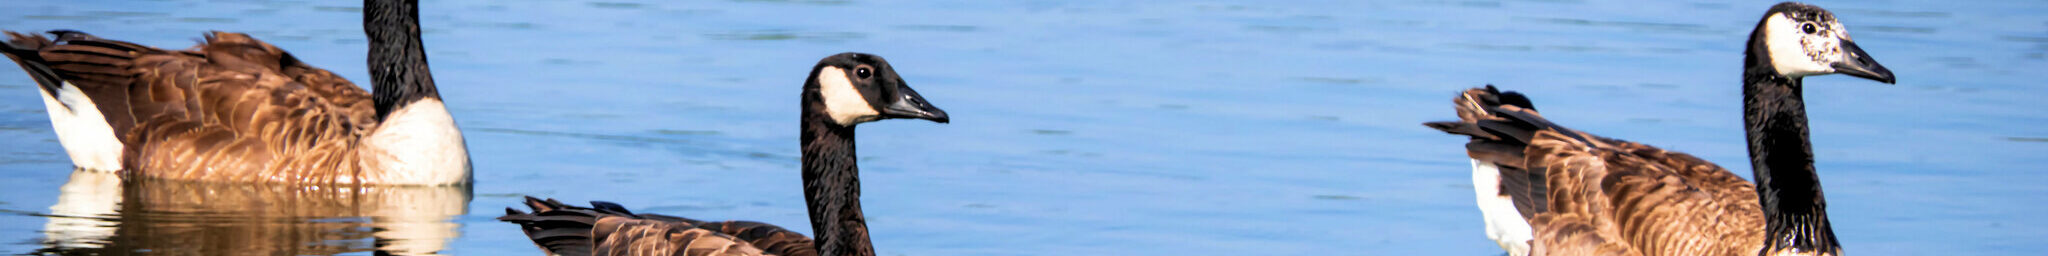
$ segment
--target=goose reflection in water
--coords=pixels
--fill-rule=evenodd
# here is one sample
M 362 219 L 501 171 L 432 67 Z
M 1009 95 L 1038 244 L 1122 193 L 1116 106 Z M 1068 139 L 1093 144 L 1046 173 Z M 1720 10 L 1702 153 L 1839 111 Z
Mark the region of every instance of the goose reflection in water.
M 466 213 L 472 190 L 466 186 L 410 187 L 352 186 L 344 187 L 226 184 L 136 179 L 124 182 L 117 172 L 73 171 L 46 219 L 44 247 L 39 254 L 125 254 L 137 252 L 183 255 L 320 255 L 359 252 L 405 255 L 432 254 L 446 249 L 449 241 L 458 236 L 459 225 L 450 220 Z

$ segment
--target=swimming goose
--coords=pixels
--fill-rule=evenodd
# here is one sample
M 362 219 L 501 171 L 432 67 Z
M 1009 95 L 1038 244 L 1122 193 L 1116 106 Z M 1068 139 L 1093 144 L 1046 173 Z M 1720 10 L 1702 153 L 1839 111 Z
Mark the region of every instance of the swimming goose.
M 165 50 L 63 30 L 49 32 L 56 38 L 9 32 L 10 40 L 0 50 L 22 67 L 37 82 L 59 140 L 78 168 L 106 171 L 120 170 L 145 177 L 178 180 L 307 184 L 370 184 L 425 185 L 463 184 L 470 181 L 470 163 L 463 138 L 441 100 L 429 72 L 419 34 L 416 0 L 365 0 L 364 25 L 370 48 L 368 61 L 375 88 L 374 95 L 328 71 L 307 65 L 283 50 L 240 33 L 211 32 L 202 44 L 188 50 Z
M 815 65 L 802 93 L 801 142 L 804 192 L 815 240 L 773 225 L 748 221 L 709 222 L 655 214 L 635 214 L 616 204 L 595 201 L 590 208 L 565 205 L 552 199 L 543 200 L 527 197 L 526 205 L 534 211 L 530 214 L 509 208 L 501 220 L 518 224 L 533 241 L 551 254 L 564 255 L 874 255 L 860 207 L 857 159 L 854 150 L 854 129 L 857 124 L 885 119 L 908 118 L 947 123 L 949 119 L 946 113 L 930 104 L 903 81 L 888 63 L 878 56 L 859 53 L 843 53 L 825 58 Z
M 1755 184 L 1746 182 L 1730 171 L 1690 155 L 1568 129 L 1542 118 L 1528 98 L 1516 92 L 1503 92 L 1491 86 L 1468 90 L 1454 100 L 1460 121 L 1426 123 L 1431 128 L 1472 138 L 1466 147 L 1472 160 L 1477 197 L 1491 236 L 1513 255 L 1838 255 L 1842 252 L 1832 231 L 1813 160 L 1802 96 L 1802 77 L 1830 74 L 1842 74 L 1894 84 L 1894 75 L 1856 45 L 1832 13 L 1815 6 L 1787 2 L 1771 7 L 1751 34 L 1744 62 L 1744 117 Z

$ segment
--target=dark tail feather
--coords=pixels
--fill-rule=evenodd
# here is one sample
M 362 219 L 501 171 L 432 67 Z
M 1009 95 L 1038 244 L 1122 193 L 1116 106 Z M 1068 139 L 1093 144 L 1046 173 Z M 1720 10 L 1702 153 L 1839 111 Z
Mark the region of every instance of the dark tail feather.
M 8 40 L 0 47 L 0 51 L 19 64 L 49 95 L 58 96 L 63 85 L 68 82 L 77 87 L 95 100 L 101 108 L 126 108 L 125 97 L 134 75 L 128 66 L 137 52 L 154 52 L 159 50 L 132 43 L 102 39 L 82 32 L 67 30 L 54 30 L 47 33 L 55 36 L 55 40 L 38 35 L 7 31 Z M 119 122 L 129 117 L 120 115 L 125 111 L 111 111 L 109 122 Z M 121 124 L 115 124 L 116 129 L 126 129 Z
M 1541 117 L 1533 106 L 1533 102 L 1523 95 L 1512 91 L 1503 92 L 1490 84 L 1485 87 L 1469 89 L 1455 99 L 1458 121 L 1427 122 L 1426 126 L 1448 133 L 1469 136 L 1471 140 L 1466 145 L 1468 155 L 1473 159 L 1494 164 L 1500 168 L 1502 193 L 1510 195 L 1518 209 L 1525 219 L 1546 210 L 1547 190 L 1543 169 L 1527 165 L 1525 150 L 1540 130 L 1563 129 Z M 1562 132 L 1568 136 L 1577 137 L 1575 132 Z
M 528 196 L 525 204 L 535 212 L 530 214 L 511 208 L 506 209 L 507 215 L 497 218 L 502 221 L 519 224 L 530 239 L 545 250 L 556 255 L 590 255 L 593 244 L 591 231 L 598 219 L 608 215 L 620 215 L 601 209 L 585 208 L 566 205 L 552 199 L 543 200 Z
M 1453 100 L 1460 120 L 1452 121 L 1429 122 L 1424 125 L 1449 133 L 1470 136 L 1476 139 L 1491 140 L 1512 140 L 1526 144 L 1534 135 L 1535 131 L 1551 124 L 1537 115 L 1531 101 L 1521 94 L 1514 92 L 1502 92 L 1490 84 L 1483 88 L 1469 89 Z M 1526 122 L 1532 120 L 1536 122 Z
M 56 96 L 63 81 L 56 71 L 50 67 L 47 61 L 42 58 L 40 50 L 56 43 L 38 34 L 26 34 L 10 31 L 5 32 L 9 38 L 6 42 L 0 44 L 0 51 L 19 65 L 28 73 L 47 94 Z
M 18 58 L 17 55 L 36 57 L 36 52 L 45 47 L 56 44 L 55 42 L 47 38 L 37 34 L 27 34 L 11 31 L 4 31 L 9 38 L 4 44 L 0 44 L 0 50 L 4 50 L 5 53 L 11 57 Z
M 1503 158 L 1522 159 L 1521 150 L 1526 147 L 1539 131 L 1550 130 L 1557 131 L 1561 134 L 1590 144 L 1595 142 L 1564 127 L 1548 121 L 1538 113 L 1529 99 L 1521 94 L 1513 91 L 1502 92 L 1490 84 L 1483 88 L 1469 89 L 1454 100 L 1460 121 L 1450 121 L 1428 122 L 1423 125 L 1448 133 L 1469 136 L 1475 141 L 1467 146 L 1474 154 L 1475 159 Z M 1498 156 L 1483 156 L 1479 153 L 1502 154 Z

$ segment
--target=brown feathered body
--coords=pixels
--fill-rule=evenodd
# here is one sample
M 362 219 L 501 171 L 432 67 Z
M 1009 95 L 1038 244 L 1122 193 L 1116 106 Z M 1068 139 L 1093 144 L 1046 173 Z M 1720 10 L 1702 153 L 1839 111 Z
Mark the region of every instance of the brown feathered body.
M 186 50 L 168 50 L 94 37 L 80 32 L 58 31 L 55 40 L 36 35 L 9 32 L 12 56 L 27 69 L 36 64 L 48 69 L 53 79 L 79 88 L 95 103 L 123 147 L 120 170 L 143 177 L 179 180 L 313 184 L 372 184 L 403 183 L 365 163 L 363 138 L 380 128 L 370 93 L 331 72 L 304 64 L 283 50 L 240 33 L 211 32 L 202 44 Z M 57 85 L 38 77 L 48 87 Z
M 1743 116 L 1754 183 L 1744 181 L 1730 171 L 1695 157 L 1636 143 L 1600 137 L 1554 124 L 1539 115 L 1528 98 L 1515 92 L 1503 92 L 1491 86 L 1468 90 L 1454 100 L 1460 121 L 1425 123 L 1429 127 L 1471 138 L 1466 150 L 1474 163 L 1475 183 L 1498 176 L 1498 195 L 1479 195 L 1481 210 L 1487 217 L 1490 236 L 1513 252 L 1514 246 L 1527 245 L 1529 255 L 1841 255 L 1842 249 L 1833 232 L 1814 159 L 1803 96 L 1803 76 L 1842 74 L 1893 84 L 1897 78 L 1852 41 L 1832 13 L 1815 6 L 1786 1 L 1771 7 L 1752 32 L 1743 58 Z M 1499 236 L 1492 232 L 1497 223 L 1526 230 L 1525 236 Z M 1525 222 L 1502 216 L 1503 207 L 1519 211 Z
M 752 255 L 817 256 L 812 238 L 769 224 L 747 221 L 708 222 L 679 217 L 654 214 L 635 214 L 615 204 L 594 201 L 591 208 L 570 206 L 551 199 L 544 200 L 528 197 L 525 204 L 535 212 L 529 213 L 507 208 L 507 215 L 498 219 L 521 225 L 523 231 L 544 250 L 556 255 L 716 255 L 727 256 Z
M 1467 154 L 1476 160 L 1499 165 L 1504 178 L 1538 181 L 1525 187 L 1505 189 L 1501 192 L 1516 197 L 1519 205 L 1534 231 L 1533 255 L 1757 255 L 1763 243 L 1765 221 L 1754 186 L 1724 168 L 1692 156 L 1637 143 L 1602 137 L 1559 126 L 1544 119 L 1517 94 L 1504 95 L 1492 86 L 1466 91 L 1455 100 L 1460 121 L 1428 123 L 1431 127 L 1454 134 L 1471 136 Z

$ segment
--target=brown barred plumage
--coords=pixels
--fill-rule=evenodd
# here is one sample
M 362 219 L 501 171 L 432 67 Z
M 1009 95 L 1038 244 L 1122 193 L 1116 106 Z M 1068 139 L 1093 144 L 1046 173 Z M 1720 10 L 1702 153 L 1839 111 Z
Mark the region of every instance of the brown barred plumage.
M 373 94 L 335 74 L 303 63 L 282 49 L 240 33 L 210 32 L 199 46 L 183 50 L 167 50 L 96 37 L 79 31 L 51 31 L 55 38 L 7 31 L 10 40 L 0 49 L 32 75 L 48 96 L 59 95 L 66 86 L 75 86 L 96 109 L 66 111 L 98 111 L 113 134 L 84 134 L 89 137 L 108 136 L 119 162 L 102 167 L 144 177 L 177 180 L 295 184 L 373 184 L 442 185 L 468 182 L 467 155 L 450 121 L 435 133 L 417 138 L 386 138 L 384 144 L 370 142 L 387 120 L 379 115 Z M 372 48 L 414 39 L 400 50 L 373 54 L 401 55 L 381 58 L 418 70 L 398 71 L 372 68 L 373 77 L 404 76 L 410 79 L 387 87 L 411 89 L 384 93 L 396 100 L 440 102 L 427 77 L 417 41 L 416 7 L 411 2 L 389 3 L 384 0 L 366 0 L 366 17 L 393 16 L 364 26 L 372 35 L 399 34 L 372 38 Z M 428 141 L 450 153 L 416 157 L 441 159 L 447 163 L 421 169 L 422 159 L 393 159 L 395 155 L 415 155 L 422 142 Z M 427 122 L 408 119 L 412 126 L 392 133 L 413 132 Z M 74 163 L 86 164 L 74 152 Z
M 520 224 L 525 232 L 546 251 L 556 255 L 761 255 L 812 256 L 816 255 L 811 238 L 776 226 L 755 222 L 740 221 L 706 222 L 672 216 L 653 214 L 635 214 L 614 204 L 593 201 L 594 208 L 571 206 L 553 200 L 528 197 L 525 205 L 534 212 L 530 213 L 510 209 L 499 220 Z
M 1455 100 L 1462 121 L 1429 123 L 1431 127 L 1456 134 L 1473 136 L 1467 150 L 1473 158 L 1491 161 L 1505 168 L 1524 169 L 1546 181 L 1536 187 L 1548 193 L 1542 209 L 1522 209 L 1536 231 L 1533 255 L 1743 255 L 1752 254 L 1761 240 L 1763 219 L 1756 200 L 1753 186 L 1726 170 L 1686 154 L 1667 151 L 1641 144 L 1601 137 L 1551 124 L 1532 109 L 1501 102 L 1503 92 L 1490 87 L 1468 90 Z M 1718 245 L 1750 245 L 1744 254 L 1741 246 L 1713 246 Z M 1499 147 L 1490 145 L 1520 145 L 1524 147 Z M 1527 156 L 1519 159 L 1498 156 Z M 1529 195 L 1517 195 L 1518 201 Z

